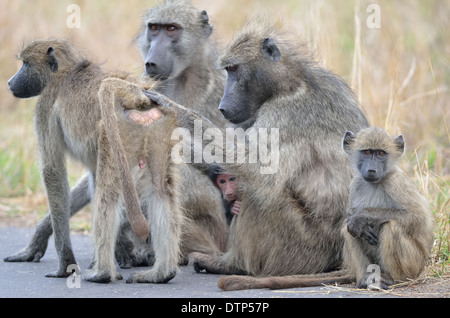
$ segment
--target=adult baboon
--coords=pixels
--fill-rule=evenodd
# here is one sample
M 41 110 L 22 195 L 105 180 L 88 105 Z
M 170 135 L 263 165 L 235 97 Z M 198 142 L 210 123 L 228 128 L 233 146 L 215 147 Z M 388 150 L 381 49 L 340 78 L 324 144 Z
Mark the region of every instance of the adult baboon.
M 222 70 L 218 70 L 215 66 L 216 54 L 215 44 L 211 37 L 212 27 L 209 23 L 207 13 L 196 9 L 185 1 L 165 1 L 160 7 L 149 9 L 143 18 L 141 30 L 137 38 L 137 43 L 145 59 L 164 56 L 164 64 L 173 64 L 172 73 L 159 74 L 155 71 L 148 74 L 160 79 L 155 89 L 187 107 L 197 110 L 218 125 L 224 126 L 224 119 L 217 107 L 223 92 L 225 76 Z M 200 251 L 206 253 L 215 253 L 225 250 L 227 230 L 219 191 L 213 187 L 207 177 L 185 167 L 181 167 L 183 182 L 181 182 L 183 196 L 181 204 L 187 217 L 184 225 L 182 244 L 183 262 L 186 262 L 188 254 L 193 251 Z M 116 248 L 116 257 L 121 267 L 128 268 L 132 265 L 148 265 L 152 263 L 152 256 L 147 244 L 132 243 L 134 235 L 129 233 L 128 227 L 125 223 L 121 229 Z M 38 262 L 43 256 L 46 250 L 49 238 L 52 233 L 50 213 L 37 224 L 36 231 L 27 247 L 11 256 L 5 258 L 4 261 L 31 261 Z M 89 175 L 85 175 L 70 192 L 70 212 L 71 216 L 91 202 L 92 185 Z M 151 44 L 153 36 L 149 34 L 153 25 L 167 29 L 170 26 L 176 28 L 176 43 L 172 43 L 175 38 L 161 32 L 160 37 Z
M 213 27 L 209 23 L 209 18 L 206 11 L 195 8 L 186 0 L 165 0 L 162 4 L 147 11 L 143 17 L 140 31 L 136 39 L 144 59 L 146 74 L 155 79 L 162 80 L 161 87 L 157 91 L 167 96 L 176 103 L 195 110 L 218 126 L 222 127 L 228 124 L 217 107 L 223 94 L 225 83 L 225 72 L 217 67 L 218 52 L 217 45 L 212 38 Z
M 59 261 L 59 270 L 46 275 L 53 277 L 64 277 L 72 274 L 66 271 L 68 266 L 76 263 L 71 247 L 69 231 L 69 191 L 65 161 L 67 154 L 84 164 L 95 181 L 94 243 L 96 253 L 94 271 L 86 276 L 89 281 L 106 282 L 122 277 L 116 272 L 114 261 L 114 249 L 122 206 L 120 197 L 123 191 L 130 223 L 142 240 L 148 237 L 147 221 L 142 214 L 140 206 L 144 207 L 146 216 L 149 220 L 156 261 L 151 271 L 145 273 L 144 280 L 152 282 L 165 282 L 174 277 L 178 263 L 180 230 L 182 218 L 176 200 L 180 196 L 176 188 L 177 172 L 166 158 L 171 154 L 167 145 L 158 148 L 160 140 L 166 138 L 157 127 L 165 122 L 164 117 L 149 128 L 124 120 L 119 121 L 121 138 L 125 145 L 125 151 L 117 153 L 109 144 L 100 118 L 116 118 L 113 108 L 109 114 L 101 111 L 97 94 L 102 80 L 109 75 L 98 66 L 85 59 L 78 50 L 65 40 L 52 39 L 34 41 L 21 50 L 18 57 L 23 63 L 22 69 L 7 82 L 14 96 L 21 98 L 39 96 L 34 115 L 42 176 L 49 203 Z M 122 104 L 137 107 L 151 102 L 133 85 L 134 91 L 125 93 L 118 91 L 116 95 L 104 93 L 102 97 L 113 99 L 117 97 Z M 137 168 L 140 158 L 150 162 L 147 169 Z M 126 198 L 138 199 L 132 182 L 138 182 L 140 203 Z M 153 169 L 151 159 L 156 163 L 167 162 L 163 166 Z M 113 153 L 120 164 L 114 165 Z M 131 177 L 129 170 L 133 170 L 133 181 Z M 172 186 L 165 184 L 173 182 Z
M 266 131 L 279 132 L 279 145 L 271 141 L 269 148 L 279 153 L 279 164 L 277 173 L 267 173 L 264 169 L 267 165 L 259 159 L 254 163 L 223 164 L 227 172 L 238 176 L 237 193 L 242 203 L 240 216 L 232 219 L 227 252 L 218 257 L 197 253 L 191 254 L 195 270 L 222 274 L 245 274 L 262 276 L 318 273 L 332 270 L 341 265 L 343 239 L 340 233 L 340 226 L 344 220 L 349 188 L 352 172 L 346 156 L 340 146 L 342 136 L 348 129 L 357 131 L 369 125 L 358 107 L 354 94 L 342 79 L 312 61 L 297 42 L 275 28 L 252 21 L 236 36 L 221 59 L 221 65 L 228 73 L 227 85 L 219 108 L 227 119 L 237 125 L 251 128 L 257 133 Z M 210 164 L 203 162 L 192 164 L 207 172 Z M 181 123 L 195 136 L 195 125 Z M 170 101 L 159 95 L 160 103 L 167 103 L 170 110 Z
M 343 142 L 343 148 L 350 157 L 351 163 L 355 170 L 355 176 L 351 183 L 347 219 L 342 229 L 344 239 L 344 270 L 327 274 L 286 276 L 282 277 L 250 277 L 236 276 L 222 277 L 219 281 L 219 287 L 225 290 L 264 288 L 276 289 L 283 288 L 304 287 L 336 282 L 345 283 L 356 281 L 358 288 L 386 288 L 396 282 L 417 278 L 423 270 L 433 242 L 433 220 L 428 204 L 405 173 L 399 168 L 397 163 L 404 151 L 404 141 L 401 135 L 393 139 L 385 130 L 377 128 L 369 128 L 360 131 L 356 136 L 351 132 L 346 133 Z M 372 272 L 377 269 L 373 265 L 379 266 L 379 271 Z

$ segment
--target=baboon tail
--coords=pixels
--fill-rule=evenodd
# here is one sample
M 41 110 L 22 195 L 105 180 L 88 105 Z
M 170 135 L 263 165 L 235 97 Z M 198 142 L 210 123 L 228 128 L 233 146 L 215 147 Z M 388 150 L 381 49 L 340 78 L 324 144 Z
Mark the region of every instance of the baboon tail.
M 327 273 L 314 274 L 308 275 L 275 276 L 267 277 L 257 277 L 233 275 L 234 276 L 224 276 L 219 279 L 218 283 L 218 287 L 226 291 L 250 289 L 260 289 L 264 288 L 273 289 L 279 289 L 305 287 L 320 286 L 326 284 L 333 284 L 337 283 L 342 284 L 351 283 L 353 280 L 351 276 L 344 270 L 340 270 Z
M 119 133 L 118 128 L 117 117 L 115 111 L 116 93 L 118 89 L 126 89 L 125 85 L 135 85 L 122 80 L 114 78 L 110 78 L 103 81 L 98 93 L 101 110 L 102 118 L 106 134 L 109 141 L 114 158 L 118 165 L 120 174 L 127 216 L 129 222 L 133 230 L 142 240 L 147 240 L 149 233 L 149 229 L 147 221 L 141 209 L 138 195 L 134 185 L 124 149 Z

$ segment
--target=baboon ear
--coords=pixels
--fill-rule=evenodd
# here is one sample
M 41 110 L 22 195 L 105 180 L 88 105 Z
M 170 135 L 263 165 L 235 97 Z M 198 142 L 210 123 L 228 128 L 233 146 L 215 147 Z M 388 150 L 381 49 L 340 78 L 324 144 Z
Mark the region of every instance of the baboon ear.
M 47 56 L 48 54 L 49 60 L 50 68 L 52 72 L 56 72 L 58 69 L 58 64 L 53 47 L 49 47 L 47 51 Z
M 351 152 L 351 146 L 354 142 L 355 140 L 355 136 L 352 131 L 347 131 L 343 139 L 343 149 L 346 153 L 350 154 Z
M 403 135 L 398 135 L 400 136 L 397 136 L 394 140 L 396 146 L 399 151 L 403 154 L 405 146 L 405 144 L 404 140 Z
M 263 41 L 262 46 L 262 50 L 266 57 L 270 60 L 274 62 L 278 62 L 279 61 L 281 57 L 281 53 L 278 48 L 275 42 L 272 38 L 265 38 Z
M 203 9 L 200 13 L 200 20 L 204 29 L 206 30 L 206 37 L 208 37 L 212 34 L 213 30 L 213 28 L 209 23 L 209 18 L 207 12 L 204 10 Z

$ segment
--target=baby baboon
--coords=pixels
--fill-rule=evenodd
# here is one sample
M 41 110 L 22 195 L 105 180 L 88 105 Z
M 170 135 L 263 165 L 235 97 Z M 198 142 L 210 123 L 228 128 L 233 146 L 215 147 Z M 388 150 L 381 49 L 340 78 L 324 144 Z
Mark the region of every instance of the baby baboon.
M 433 242 L 433 220 L 431 211 L 426 201 L 409 178 L 399 167 L 397 163 L 404 151 L 404 141 L 401 135 L 393 139 L 385 130 L 377 128 L 371 128 L 360 131 L 356 136 L 351 132 L 346 133 L 343 143 L 344 150 L 350 156 L 352 164 L 357 172 L 351 184 L 350 191 L 350 199 L 347 223 L 342 232 L 345 238 L 344 251 L 345 266 L 356 279 L 358 287 L 363 288 L 368 287 L 368 277 L 372 275 L 368 270 L 369 265 L 374 264 L 379 265 L 381 272 L 380 287 L 385 288 L 397 281 L 404 281 L 417 278 L 423 270 Z
M 348 283 L 356 280 L 358 288 L 365 288 L 373 286 L 385 288 L 397 281 L 417 278 L 423 269 L 433 241 L 433 220 L 427 202 L 404 172 L 399 168 L 397 163 L 404 150 L 404 143 L 402 135 L 393 138 L 383 130 L 378 128 L 369 128 L 360 131 L 356 137 L 351 131 L 345 134 L 343 148 L 348 155 L 355 170 L 355 176 L 351 183 L 348 210 L 348 217 L 342 229 L 342 233 L 345 239 L 344 246 L 344 270 L 336 272 L 308 276 L 300 275 L 277 277 L 250 277 L 236 276 L 222 277 L 219 281 L 219 287 L 225 290 L 264 288 L 276 289 L 283 288 L 303 287 L 334 283 Z M 376 277 L 370 265 L 380 266 L 380 276 Z M 376 283 L 372 285 L 372 278 Z
M 210 36 L 212 29 L 206 12 L 195 9 L 186 1 L 166 1 L 159 6 L 148 10 L 142 20 L 142 29 L 137 37 L 137 43 L 145 60 L 156 57 L 164 59 L 164 65 L 173 65 L 171 73 L 164 76 L 156 72 L 148 72 L 160 82 L 154 89 L 189 108 L 195 109 L 218 125 L 223 126 L 226 121 L 218 109 L 225 82 L 225 74 L 215 66 L 217 53 L 216 45 Z M 207 176 L 202 175 L 186 166 L 180 166 L 182 182 L 182 204 L 186 217 L 182 240 L 183 262 L 187 262 L 187 255 L 194 250 L 206 253 L 217 253 L 225 249 L 227 230 L 219 191 L 211 183 Z M 132 243 L 134 234 L 128 232 L 128 228 L 125 223 L 121 229 L 116 248 L 117 259 L 121 267 L 128 268 L 132 265 L 152 265 L 147 259 L 153 259 L 148 244 Z M 39 261 L 46 251 L 48 240 L 52 232 L 50 213 L 37 225 L 36 231 L 27 247 L 13 255 L 6 257 L 4 261 Z M 88 174 L 80 180 L 71 191 L 70 199 L 70 212 L 71 216 L 90 203 L 93 184 L 92 179 Z M 166 32 L 155 39 L 150 33 L 150 24 L 165 28 Z M 172 25 L 178 30 L 175 44 L 167 29 Z M 148 251 L 142 255 L 139 251 Z
M 318 273 L 331 270 L 341 265 L 343 239 L 340 233 L 340 226 L 344 220 L 352 172 L 347 157 L 340 147 L 343 134 L 350 129 L 357 131 L 369 125 L 359 108 L 355 96 L 344 80 L 314 63 L 304 52 L 303 47 L 284 33 L 274 28 L 252 22 L 237 35 L 221 59 L 221 65 L 228 73 L 227 85 L 219 108 L 227 118 L 237 125 L 263 131 L 279 131 L 279 143 L 270 144 L 271 149 L 279 154 L 278 173 L 261 173 L 261 168 L 266 167 L 266 162 L 223 164 L 224 170 L 239 177 L 236 189 L 241 203 L 241 214 L 231 222 L 228 251 L 218 257 L 195 253 L 191 254 L 194 267 L 197 271 L 204 270 L 214 273 L 231 274 L 235 273 L 264 276 Z M 208 163 L 192 163 L 198 168 L 208 172 Z M 192 125 L 185 125 L 195 137 Z
M 145 273 L 145 277 L 138 276 L 140 280 L 155 282 L 165 282 L 174 277 L 178 263 L 180 227 L 182 218 L 175 200 L 179 195 L 176 188 L 177 173 L 168 162 L 169 149 L 156 149 L 164 137 L 158 128 L 167 119 L 161 118 L 151 126 L 144 126 L 125 120 L 119 120 L 120 136 L 125 145 L 125 152 L 118 153 L 112 149 L 106 137 L 101 120 L 101 111 L 97 93 L 103 80 L 108 76 L 99 66 L 88 61 L 66 40 L 54 39 L 34 41 L 18 53 L 24 67 L 9 81 L 10 90 L 19 98 L 26 98 L 40 95 L 35 111 L 35 122 L 42 175 L 46 189 L 51 213 L 52 224 L 55 235 L 55 244 L 59 258 L 59 270 L 46 276 L 63 277 L 72 274 L 66 272 L 67 266 L 76 262 L 71 249 L 69 230 L 69 189 L 65 161 L 66 154 L 83 163 L 95 181 L 94 243 L 96 252 L 95 271 L 85 277 L 89 280 L 97 282 L 108 282 L 120 277 L 114 266 L 114 248 L 121 210 L 121 193 L 123 192 L 127 209 L 138 208 L 141 218 L 134 222 L 136 211 L 127 211 L 131 226 L 138 229 L 138 235 L 145 239 L 148 235 L 148 225 L 140 210 L 140 205 L 145 208 L 150 224 L 156 261 L 151 273 Z M 121 89 L 116 95 L 104 94 L 104 98 L 116 98 L 126 105 L 149 107 L 150 101 L 137 86 L 131 86 L 131 90 Z M 154 159 L 159 163 L 163 160 L 167 163 L 155 174 L 150 164 L 140 170 L 140 160 L 148 161 Z M 164 192 L 165 182 L 174 182 L 170 195 Z M 138 182 L 140 204 L 131 200 L 137 199 L 133 183 Z M 103 114 L 106 119 L 116 118 L 111 108 L 111 114 Z M 143 222 L 145 226 L 143 230 L 136 227 Z M 156 145 L 152 136 L 159 140 Z M 115 164 L 113 154 L 119 163 Z M 133 180 L 129 174 L 131 169 Z
M 241 203 L 238 199 L 236 191 L 237 176 L 221 172 L 220 173 L 220 168 L 216 169 L 212 165 L 208 174 L 209 177 L 215 186 L 219 188 L 222 194 L 222 200 L 225 210 L 225 214 L 227 222 L 229 226 L 234 215 L 239 215 Z

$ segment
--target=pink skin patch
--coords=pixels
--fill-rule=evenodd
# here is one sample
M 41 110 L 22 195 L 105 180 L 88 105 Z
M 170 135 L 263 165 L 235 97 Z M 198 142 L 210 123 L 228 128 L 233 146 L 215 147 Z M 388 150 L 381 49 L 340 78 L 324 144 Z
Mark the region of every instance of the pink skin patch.
M 160 110 L 156 108 L 153 108 L 146 111 L 140 111 L 132 109 L 127 111 L 126 114 L 127 119 L 128 119 L 139 124 L 146 126 L 151 124 L 158 120 L 163 114 Z

